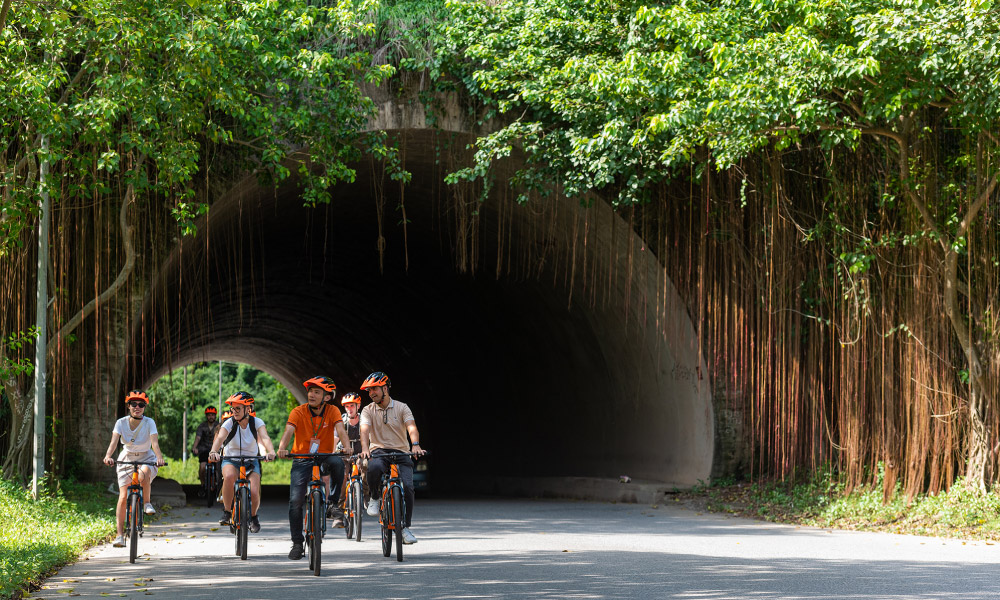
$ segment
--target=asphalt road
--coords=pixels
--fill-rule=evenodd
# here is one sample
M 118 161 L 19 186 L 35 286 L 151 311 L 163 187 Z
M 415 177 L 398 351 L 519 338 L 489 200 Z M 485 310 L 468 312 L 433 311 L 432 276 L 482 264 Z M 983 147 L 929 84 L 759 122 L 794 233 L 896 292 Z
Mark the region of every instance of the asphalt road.
M 251 538 L 248 561 L 234 556 L 234 536 L 217 526 L 218 509 L 178 508 L 148 528 L 140 543 L 141 559 L 129 565 L 126 548 L 98 547 L 48 580 L 32 597 L 55 598 L 159 597 L 210 600 L 241 598 L 277 599 L 334 598 L 373 599 L 581 598 L 776 599 L 992 599 L 1000 597 L 1000 544 L 783 526 L 695 512 L 677 507 L 538 500 L 418 500 L 412 529 L 420 543 L 405 547 L 403 563 L 382 556 L 375 519 L 367 519 L 362 542 L 348 541 L 340 528 L 329 532 L 324 548 L 322 577 L 308 571 L 308 560 L 288 561 L 289 540 L 286 502 L 267 502 L 261 511 L 262 531 Z

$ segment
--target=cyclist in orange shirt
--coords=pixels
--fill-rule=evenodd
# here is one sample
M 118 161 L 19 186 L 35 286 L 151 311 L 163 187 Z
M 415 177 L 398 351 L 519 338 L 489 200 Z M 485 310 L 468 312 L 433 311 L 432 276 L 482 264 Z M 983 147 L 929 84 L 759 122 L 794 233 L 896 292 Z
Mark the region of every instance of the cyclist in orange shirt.
M 332 402 L 336 387 L 332 379 L 324 376 L 317 376 L 302 382 L 307 390 L 307 403 L 299 406 L 291 411 L 277 450 L 278 457 L 285 458 L 288 453 L 287 448 L 294 434 L 293 454 L 324 453 L 334 453 L 334 433 L 342 439 L 347 439 L 341 412 Z M 307 485 L 311 478 L 312 461 L 307 459 L 295 459 L 291 468 L 289 507 L 289 520 L 292 542 L 292 547 L 288 556 L 290 560 L 300 560 L 304 554 L 303 507 Z M 343 479 L 344 463 L 340 457 L 329 457 L 323 466 L 324 471 L 336 481 Z

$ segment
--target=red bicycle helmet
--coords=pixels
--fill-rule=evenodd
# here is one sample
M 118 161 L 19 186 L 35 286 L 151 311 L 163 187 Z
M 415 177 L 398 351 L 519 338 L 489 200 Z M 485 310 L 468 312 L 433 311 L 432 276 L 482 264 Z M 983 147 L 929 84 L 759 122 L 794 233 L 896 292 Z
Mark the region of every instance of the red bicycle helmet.
M 144 391 L 140 390 L 131 390 L 127 395 L 125 399 L 126 404 L 132 400 L 140 400 L 148 405 L 150 401 L 148 397 Z
M 254 403 L 254 399 L 252 395 L 244 391 L 240 391 L 229 397 L 226 401 L 227 404 L 233 405 L 252 406 Z
M 317 375 L 303 382 L 303 386 L 307 388 L 312 385 L 314 385 L 322 389 L 327 392 L 334 392 L 336 386 L 333 380 L 329 377 Z
M 218 412 L 216 408 L 210 406 L 205 409 L 205 414 L 218 414 Z
M 354 392 L 350 392 L 345 395 L 341 401 L 341 405 L 345 405 L 349 403 L 354 403 L 360 405 L 360 396 Z
M 385 373 L 378 371 L 370 374 L 360 386 L 362 390 L 377 386 L 384 386 L 388 387 L 391 385 L 389 377 Z

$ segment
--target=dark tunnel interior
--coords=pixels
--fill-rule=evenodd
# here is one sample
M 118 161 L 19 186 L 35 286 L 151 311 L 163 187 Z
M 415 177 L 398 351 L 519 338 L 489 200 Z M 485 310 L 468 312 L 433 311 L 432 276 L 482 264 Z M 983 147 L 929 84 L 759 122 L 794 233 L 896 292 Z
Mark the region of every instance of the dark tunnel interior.
M 707 387 L 676 376 L 678 365 L 690 370 L 701 364 L 697 352 L 680 355 L 686 344 L 665 342 L 639 327 L 622 325 L 623 309 L 570 300 L 565 278 L 548 265 L 531 265 L 540 276 L 495 273 L 499 216 L 489 202 L 473 207 L 482 211 L 476 245 L 480 266 L 474 274 L 456 269 L 455 207 L 447 198 L 433 154 L 412 149 L 433 147 L 431 132 L 406 132 L 407 165 L 414 178 L 402 191 L 408 223 L 403 231 L 399 186 L 370 165 L 359 165 L 357 181 L 335 187 L 331 204 L 304 208 L 295 180 L 273 189 L 247 181 L 214 205 L 196 236 L 183 242 L 164 265 L 145 303 L 142 321 L 135 329 L 128 380 L 150 384 L 168 370 L 200 359 L 246 362 L 271 373 L 290 389 L 300 394 L 302 380 L 317 373 L 330 374 L 341 394 L 356 390 L 369 371 L 383 370 L 392 378 L 392 396 L 412 407 L 424 447 L 433 453 L 433 476 L 438 490 L 458 490 L 468 477 L 517 476 L 617 476 L 623 473 L 647 479 L 685 484 L 707 478 L 712 458 L 712 419 Z M 518 232 L 532 219 L 528 209 L 511 222 L 513 244 L 538 242 Z M 384 250 L 380 264 L 378 206 L 381 198 Z M 575 200 L 562 201 L 582 211 Z

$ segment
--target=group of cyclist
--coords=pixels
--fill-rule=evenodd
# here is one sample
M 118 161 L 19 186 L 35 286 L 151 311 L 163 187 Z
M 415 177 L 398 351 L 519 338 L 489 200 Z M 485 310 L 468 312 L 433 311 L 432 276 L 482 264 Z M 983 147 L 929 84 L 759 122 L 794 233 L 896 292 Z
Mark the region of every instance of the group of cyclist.
M 267 461 L 294 455 L 339 452 L 356 456 L 362 469 L 367 468 L 366 487 L 367 515 L 378 516 L 382 479 L 391 464 L 396 464 L 403 483 L 405 500 L 403 543 L 418 543 L 410 529 L 414 500 L 412 455 L 423 456 L 417 427 L 410 408 L 390 395 L 390 378 L 379 370 L 369 375 L 359 387 L 369 395 L 371 402 L 361 410 L 361 395 L 351 392 L 342 397 L 343 414 L 335 404 L 336 386 L 330 377 L 316 376 L 303 381 L 308 402 L 291 410 L 276 450 L 263 421 L 253 413 L 254 397 L 246 391 L 236 392 L 226 400 L 231 415 L 218 422 L 215 407 L 205 409 L 205 421 L 198 425 L 193 447 L 199 458 L 199 477 L 204 480 L 207 462 L 222 462 L 222 525 L 230 523 L 238 458 L 262 458 Z M 150 501 L 150 484 L 164 463 L 155 422 L 143 414 L 150 398 L 140 390 L 133 390 L 125 398 L 129 414 L 116 422 L 104 462 L 110 466 L 116 463 L 112 455 L 120 441 L 123 447 L 117 459 L 155 463 L 140 467 L 139 478 L 146 501 L 144 512 L 154 514 L 155 510 Z M 297 561 L 304 556 L 303 506 L 313 464 L 309 459 L 295 458 L 291 466 L 288 516 L 292 545 L 288 558 Z M 338 500 L 345 478 L 345 462 L 340 456 L 326 458 L 323 468 L 330 516 L 337 527 L 343 522 Z M 255 534 L 261 529 L 258 517 L 261 470 L 259 460 L 245 462 L 251 489 L 250 531 Z M 117 534 L 114 547 L 125 547 L 123 532 L 127 486 L 131 480 L 131 470 L 120 465 L 117 472 L 120 491 L 117 507 Z

